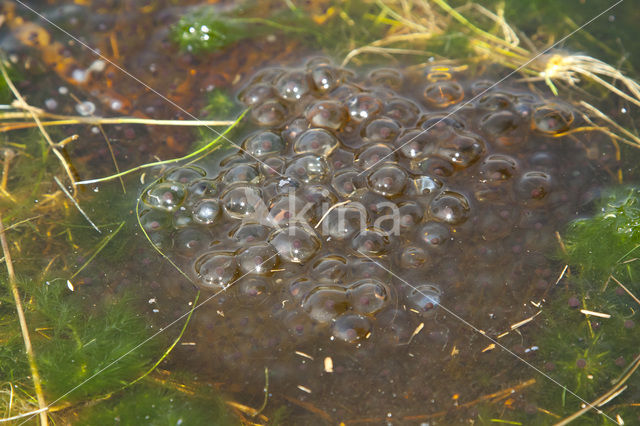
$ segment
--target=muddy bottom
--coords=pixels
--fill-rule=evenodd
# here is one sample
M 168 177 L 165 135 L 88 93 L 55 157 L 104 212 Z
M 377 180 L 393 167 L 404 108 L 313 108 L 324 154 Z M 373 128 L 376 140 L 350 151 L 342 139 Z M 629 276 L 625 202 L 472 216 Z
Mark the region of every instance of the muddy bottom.
M 172 303 L 177 317 L 199 287 L 207 302 L 197 310 L 173 362 L 196 371 L 200 379 L 221 382 L 249 405 L 260 406 L 266 367 L 269 371 L 269 389 L 274 407 L 284 403 L 303 416 L 334 422 L 349 419 L 423 419 L 532 376 L 534 372 L 506 352 L 492 346 L 484 333 L 536 366 L 545 362 L 536 358 L 536 347 L 524 331 L 511 332 L 510 326 L 537 313 L 536 305 L 553 286 L 563 267 L 552 260 L 559 248 L 555 235 L 568 221 L 586 213 L 600 186 L 611 180 L 609 169 L 613 159 L 605 142 L 592 133 L 572 132 L 583 124 L 570 106 L 557 99 L 546 99 L 511 81 L 494 87 L 492 78 L 471 78 L 462 70 L 439 64 L 420 71 L 382 68 L 359 74 L 317 57 L 297 69 L 265 68 L 249 80 L 237 98 L 251 109 L 242 135 L 233 137 L 243 146 L 188 166 L 171 169 L 143 191 L 140 219 L 151 239 L 188 275 L 193 284 L 165 284 L 164 307 Z

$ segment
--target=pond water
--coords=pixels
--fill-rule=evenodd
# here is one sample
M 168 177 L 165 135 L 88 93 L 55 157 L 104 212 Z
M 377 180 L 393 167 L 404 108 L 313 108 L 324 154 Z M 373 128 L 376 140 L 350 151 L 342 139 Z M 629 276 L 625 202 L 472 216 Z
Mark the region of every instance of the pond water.
M 288 411 L 284 424 L 460 424 L 471 419 L 487 421 L 499 414 L 483 415 L 483 402 L 510 400 L 501 407 L 529 415 L 540 412 L 536 394 L 515 391 L 555 377 L 553 361 L 539 356 L 543 324 L 521 327 L 537 316 L 565 273 L 561 235 L 570 221 L 595 214 L 599 196 L 619 180 L 620 161 L 614 146 L 603 133 L 580 131 L 592 124 L 570 102 L 497 67 L 433 59 L 422 63 L 373 61 L 367 65 L 342 67 L 319 49 L 280 34 L 238 43 L 209 54 L 179 51 L 170 34 L 170 26 L 191 8 L 171 2 L 104 2 L 85 5 L 30 5 L 80 39 L 73 41 L 16 3 L 2 5 L 9 18 L 0 45 L 15 63 L 33 60 L 27 71 L 39 77 L 22 79 L 18 85 L 31 104 L 56 114 L 95 116 L 123 115 L 158 119 L 235 118 L 247 107 L 245 119 L 206 156 L 128 176 L 122 182 L 123 194 L 117 181 L 85 185 L 78 197 L 91 216 L 128 224 L 117 250 L 126 252 L 117 265 L 105 261 L 84 267 L 75 282 L 86 301 L 131 290 L 140 299 L 135 303 L 153 330 L 165 330 L 174 337 L 195 300 L 199 300 L 180 342 L 159 366 L 166 375 L 188 375 L 190 382 L 214 387 L 231 400 L 257 410 L 269 394 L 263 414 L 270 418 L 282 406 Z M 63 127 L 60 134 L 76 132 L 81 139 L 66 151 L 80 177 L 88 179 L 113 173 L 112 154 L 122 170 L 158 158 L 180 157 L 216 137 L 221 129 L 192 131 L 183 128 L 121 124 L 111 127 Z M 86 42 L 127 70 L 99 60 L 79 45 Z M 210 6 L 220 12 L 234 9 L 231 1 Z M 637 172 L 625 169 L 627 184 Z

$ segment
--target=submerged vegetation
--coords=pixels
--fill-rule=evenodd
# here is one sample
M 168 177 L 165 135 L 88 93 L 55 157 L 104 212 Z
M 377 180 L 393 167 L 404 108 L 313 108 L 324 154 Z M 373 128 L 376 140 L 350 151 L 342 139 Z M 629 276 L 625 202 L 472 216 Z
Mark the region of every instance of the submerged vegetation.
M 116 156 L 126 172 L 141 171 L 121 184 L 130 191 L 124 196 L 119 187 L 73 186 L 77 170 L 64 170 L 60 162 L 100 176 L 112 173 L 104 163 L 112 148 L 102 146 L 102 159 L 82 147 L 91 134 L 77 129 L 92 126 L 96 134 L 112 135 L 108 126 L 129 123 L 156 125 L 202 125 L 182 119 L 156 122 L 137 109 L 131 117 L 77 116 L 77 106 L 60 115 L 17 102 L 8 81 L 29 92 L 28 101 L 50 97 L 52 92 L 29 82 L 30 74 L 47 68 L 43 46 L 26 39 L 26 55 L 33 58 L 21 63 L 1 58 L 8 68 L 7 78 L 0 79 L 0 101 L 8 110 L 0 111 L 2 176 L 0 183 L 0 215 L 7 252 L 0 253 L 0 265 L 9 269 L 0 278 L 0 405 L 4 418 L 33 419 L 40 408 L 42 424 L 49 419 L 77 424 L 201 424 L 275 424 L 283 413 L 273 404 L 262 410 L 237 404 L 220 389 L 174 370 L 163 370 L 182 334 L 176 329 L 170 337 L 156 336 L 156 323 L 148 317 L 151 302 L 131 292 L 131 282 L 148 278 L 143 274 L 122 278 L 114 270 L 139 254 L 141 262 L 152 256 L 131 209 L 137 194 L 130 189 L 154 161 L 157 168 L 170 164 L 154 158 L 156 152 L 134 155 L 140 147 L 118 143 Z M 222 13 L 208 5 L 195 7 L 175 19 L 169 34 L 174 48 L 195 57 L 229 51 L 275 34 L 300 49 L 318 50 L 356 66 L 383 61 L 422 64 L 432 59 L 449 59 L 481 68 L 485 63 L 500 64 L 503 73 L 527 64 L 519 73 L 531 81 L 544 81 L 551 93 L 560 94 L 577 105 L 593 128 L 611 137 L 631 178 L 637 178 L 635 149 L 640 145 L 630 114 L 620 118 L 610 111 L 640 106 L 638 84 L 618 71 L 635 72 L 637 57 L 628 58 L 598 39 L 609 28 L 596 21 L 597 30 L 578 32 L 580 49 L 600 52 L 608 62 L 622 61 L 619 67 L 559 50 L 530 62 L 541 51 L 591 18 L 595 8 L 611 5 L 601 1 L 581 12 L 585 19 L 568 14 L 565 2 L 490 1 L 470 4 L 440 0 L 424 2 L 350 0 L 342 2 L 313 2 L 303 7 L 291 1 L 280 2 L 265 16 L 260 16 L 261 4 L 251 2 Z M 584 424 L 605 424 L 611 420 L 579 405 L 570 390 L 617 421 L 640 422 L 638 367 L 640 264 L 640 188 L 629 186 L 606 195 L 592 217 L 578 220 L 562 233 L 567 268 L 545 298 L 540 315 L 533 322 L 532 341 L 540 348 L 534 364 L 565 388 L 542 378 L 526 389 L 527 411 L 519 412 L 501 399 L 486 398 L 478 401 L 478 418 L 489 424 L 504 422 L 523 424 L 546 423 L 579 414 Z M 236 126 L 243 116 L 231 96 L 233 88 L 220 86 L 202 93 L 203 114 L 215 124 Z M 192 160 L 216 150 L 219 139 L 199 128 L 187 156 L 178 148 L 180 160 Z M 25 346 L 26 328 L 43 391 L 39 391 Z M 89 87 L 76 81 L 75 96 L 92 97 Z M 56 67 L 55 86 L 72 84 Z M 610 95 L 613 108 L 594 103 L 604 94 Z M 53 180 L 68 175 L 66 195 Z M 22 307 L 17 306 L 11 283 L 18 289 Z M 39 28 L 35 41 L 44 40 L 45 29 Z M 16 310 L 24 309 L 24 324 L 16 315 Z M 37 130 L 34 116 L 43 122 L 43 129 Z M 125 139 L 121 128 L 113 139 Z M 97 232 L 78 210 L 96 224 Z M 533 22 L 540 10 L 543 22 Z M 48 131 L 52 145 L 42 137 Z M 302 406 L 313 414 L 316 407 Z M 26 29 L 36 25 L 25 20 Z

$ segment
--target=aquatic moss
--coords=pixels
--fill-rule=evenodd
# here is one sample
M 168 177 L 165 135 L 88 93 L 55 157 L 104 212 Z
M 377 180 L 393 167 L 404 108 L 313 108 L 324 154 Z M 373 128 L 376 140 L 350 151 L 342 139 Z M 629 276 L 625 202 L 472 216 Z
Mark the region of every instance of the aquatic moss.
M 194 53 L 207 52 L 218 50 L 244 38 L 250 37 L 250 33 L 243 24 L 237 21 L 218 14 L 208 8 L 200 8 L 181 17 L 179 21 L 172 27 L 171 31 L 172 39 L 180 46 L 181 50 Z

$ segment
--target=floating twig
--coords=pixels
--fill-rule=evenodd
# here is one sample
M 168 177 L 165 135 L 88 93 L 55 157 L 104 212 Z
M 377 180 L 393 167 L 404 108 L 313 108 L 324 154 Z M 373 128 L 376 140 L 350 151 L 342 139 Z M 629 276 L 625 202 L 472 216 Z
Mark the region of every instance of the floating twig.
M 594 316 L 602 318 L 611 318 L 611 314 L 597 312 L 585 309 L 581 309 L 580 312 L 585 315 L 589 316 Z
M 625 286 L 618 280 L 612 275 L 610 275 L 610 278 L 620 286 L 634 301 L 640 305 L 640 299 L 639 299 Z

